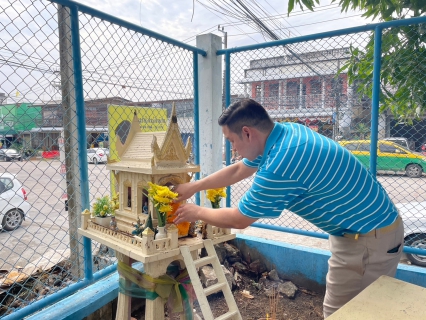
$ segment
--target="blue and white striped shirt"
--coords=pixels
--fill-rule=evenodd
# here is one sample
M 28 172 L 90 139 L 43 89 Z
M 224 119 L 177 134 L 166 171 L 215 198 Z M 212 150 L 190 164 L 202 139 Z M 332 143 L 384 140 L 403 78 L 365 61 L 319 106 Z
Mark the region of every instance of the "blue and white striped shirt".
M 334 141 L 319 134 L 302 125 L 291 123 L 276 123 L 266 142 L 264 154 L 253 161 L 242 159 L 245 165 L 258 168 L 252 185 L 239 202 L 238 208 L 242 214 L 251 218 L 278 218 L 283 210 L 287 209 L 297 214 L 326 232 L 333 235 L 341 235 L 345 233 L 366 233 L 378 228 L 390 225 L 397 219 L 398 211 L 381 185 L 359 161 L 347 150 Z

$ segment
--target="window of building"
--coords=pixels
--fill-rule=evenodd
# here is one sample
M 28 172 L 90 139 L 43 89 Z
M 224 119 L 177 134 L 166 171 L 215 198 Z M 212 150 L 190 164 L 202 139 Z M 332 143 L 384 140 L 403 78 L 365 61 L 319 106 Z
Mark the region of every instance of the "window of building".
M 287 95 L 298 95 L 299 93 L 299 83 L 297 82 L 288 82 L 287 85 Z
M 256 99 L 260 99 L 261 97 L 261 85 L 259 84 L 258 83 L 255 87 L 255 97 Z
M 321 94 L 322 92 L 322 84 L 321 80 L 317 79 L 314 79 L 310 81 L 310 90 L 311 94 Z
M 279 93 L 279 84 L 277 83 L 272 83 L 270 84 L 269 85 L 269 96 L 270 98 L 274 98 L 278 99 Z

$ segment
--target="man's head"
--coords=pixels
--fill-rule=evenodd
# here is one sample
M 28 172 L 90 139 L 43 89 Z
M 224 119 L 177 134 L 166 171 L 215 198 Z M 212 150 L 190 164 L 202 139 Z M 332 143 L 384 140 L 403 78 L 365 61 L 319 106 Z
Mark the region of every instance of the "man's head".
M 218 123 L 221 127 L 226 126 L 230 129 L 229 130 L 237 134 L 241 137 L 242 133 L 242 129 L 244 126 L 251 127 L 255 128 L 260 131 L 269 133 L 273 129 L 274 124 L 264 107 L 257 102 L 251 99 L 244 99 L 231 104 L 222 114 L 218 119 Z
M 266 139 L 274 127 L 274 123 L 264 108 L 258 103 L 251 99 L 244 99 L 230 105 L 222 114 L 217 121 L 221 127 L 225 136 L 232 144 L 233 150 L 236 150 L 241 155 L 251 160 L 255 159 L 258 155 L 262 154 Z

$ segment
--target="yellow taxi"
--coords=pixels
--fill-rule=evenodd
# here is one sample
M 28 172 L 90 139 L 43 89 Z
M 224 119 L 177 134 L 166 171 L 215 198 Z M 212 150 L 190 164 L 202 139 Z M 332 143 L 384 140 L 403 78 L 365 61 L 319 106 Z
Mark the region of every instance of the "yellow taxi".
M 378 142 L 377 157 L 377 170 L 396 171 L 404 171 L 408 177 L 421 177 L 426 167 L 426 157 L 419 153 L 407 149 L 391 141 L 379 140 Z M 370 150 L 371 142 L 368 140 L 353 140 L 349 141 L 339 141 L 338 143 L 349 150 L 360 162 L 368 168 L 370 164 Z

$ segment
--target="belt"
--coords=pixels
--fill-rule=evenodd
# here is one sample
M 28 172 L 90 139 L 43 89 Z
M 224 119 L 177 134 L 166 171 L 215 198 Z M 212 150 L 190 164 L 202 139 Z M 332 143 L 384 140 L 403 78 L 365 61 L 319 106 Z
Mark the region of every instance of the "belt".
M 347 233 L 343 234 L 343 237 L 353 239 L 358 240 L 359 236 L 370 236 L 374 235 L 378 232 L 381 234 L 385 234 L 390 232 L 396 229 L 402 221 L 401 217 L 399 215 L 398 217 L 391 225 L 373 230 L 367 233 L 362 234 L 358 233 L 353 234 Z

